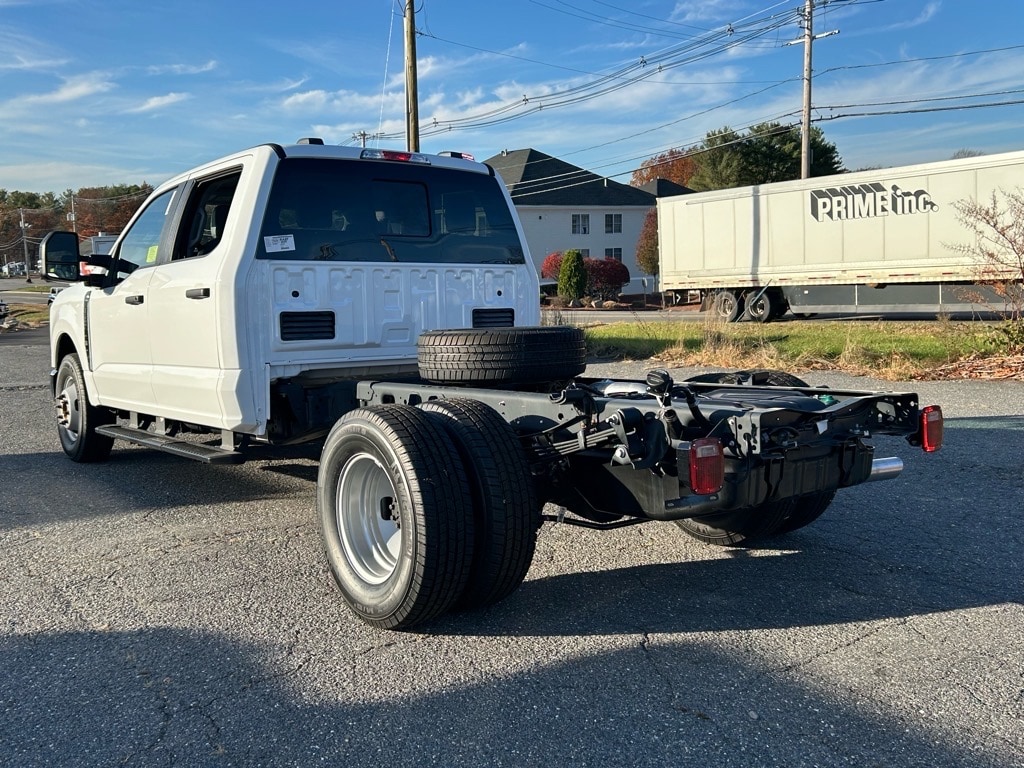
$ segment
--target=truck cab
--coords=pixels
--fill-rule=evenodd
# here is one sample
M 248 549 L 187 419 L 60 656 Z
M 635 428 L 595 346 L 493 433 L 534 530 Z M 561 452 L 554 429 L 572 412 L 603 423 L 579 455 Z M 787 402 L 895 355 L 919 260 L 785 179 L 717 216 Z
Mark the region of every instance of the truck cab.
M 89 400 L 98 406 L 260 437 L 267 434 L 280 383 L 309 385 L 365 375 L 415 373 L 418 336 L 435 329 L 539 325 L 538 283 L 519 223 L 502 182 L 489 167 L 458 157 L 329 146 L 314 138 L 289 146 L 266 144 L 236 153 L 160 184 L 134 216 L 109 253 L 84 264 L 73 233 L 51 233 L 47 243 L 47 270 L 51 279 L 84 279 L 55 298 L 50 315 L 54 369 L 71 348 L 79 354 Z M 291 421 L 288 438 L 317 425 Z

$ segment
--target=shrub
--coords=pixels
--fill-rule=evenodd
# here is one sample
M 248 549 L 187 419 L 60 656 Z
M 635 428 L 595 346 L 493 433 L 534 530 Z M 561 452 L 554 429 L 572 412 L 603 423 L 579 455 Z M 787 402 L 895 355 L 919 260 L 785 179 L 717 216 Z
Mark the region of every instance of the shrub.
M 628 268 L 618 260 L 607 258 L 603 259 L 584 259 L 584 264 L 588 278 L 588 290 L 603 299 L 614 297 L 619 293 L 624 285 L 630 281 L 630 276 Z
M 543 261 L 541 266 L 540 275 L 542 278 L 556 280 L 559 278 L 560 269 L 563 257 L 561 252 L 556 251 L 547 255 Z
M 575 249 L 565 251 L 561 263 L 558 276 L 558 295 L 570 300 L 579 300 L 587 290 L 587 273 L 584 266 L 584 261 L 580 252 Z

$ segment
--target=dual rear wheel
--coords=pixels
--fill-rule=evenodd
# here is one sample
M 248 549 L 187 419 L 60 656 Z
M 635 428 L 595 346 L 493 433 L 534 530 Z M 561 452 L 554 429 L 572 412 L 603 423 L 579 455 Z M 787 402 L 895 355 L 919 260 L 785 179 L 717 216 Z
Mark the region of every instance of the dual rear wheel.
M 317 495 L 318 520 L 330 570 L 350 608 L 364 621 L 380 628 L 407 629 L 453 609 L 480 608 L 505 598 L 520 585 L 532 561 L 540 513 L 523 449 L 511 427 L 488 405 L 465 399 L 429 401 L 420 409 L 402 405 L 373 406 L 352 411 L 338 421 L 325 443 L 320 465 Z

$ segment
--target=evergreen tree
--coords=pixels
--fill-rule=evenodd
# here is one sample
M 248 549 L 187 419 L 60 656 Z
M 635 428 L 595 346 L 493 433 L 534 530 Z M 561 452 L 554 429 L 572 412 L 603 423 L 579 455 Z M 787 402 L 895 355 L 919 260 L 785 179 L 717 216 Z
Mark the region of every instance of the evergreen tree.
M 587 281 L 587 275 L 580 250 L 570 249 L 564 252 L 558 278 L 558 295 L 568 300 L 578 300 L 586 293 Z

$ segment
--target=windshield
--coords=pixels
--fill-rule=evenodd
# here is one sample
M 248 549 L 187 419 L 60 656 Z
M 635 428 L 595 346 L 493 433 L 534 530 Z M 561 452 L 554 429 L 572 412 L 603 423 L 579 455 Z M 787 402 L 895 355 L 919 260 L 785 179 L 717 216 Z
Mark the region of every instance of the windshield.
M 270 259 L 424 263 L 524 263 L 524 254 L 511 213 L 495 176 L 410 163 L 336 159 L 285 158 L 277 169 L 263 224 L 257 257 Z

